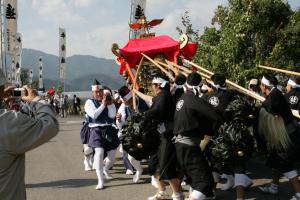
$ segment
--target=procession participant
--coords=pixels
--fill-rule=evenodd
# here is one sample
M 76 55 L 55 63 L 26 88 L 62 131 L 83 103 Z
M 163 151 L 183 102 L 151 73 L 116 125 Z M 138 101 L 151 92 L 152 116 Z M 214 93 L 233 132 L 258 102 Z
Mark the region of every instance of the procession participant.
M 181 189 L 179 177 L 179 174 L 176 168 L 177 164 L 174 145 L 171 140 L 173 136 L 173 125 L 175 105 L 174 105 L 171 93 L 170 92 L 170 86 L 168 80 L 168 78 L 161 74 L 157 74 L 159 75 L 155 75 L 152 81 L 152 85 L 154 92 L 156 96 L 154 98 L 150 98 L 143 94 L 135 90 L 136 94 L 146 101 L 146 103 L 151 104 L 151 106 L 149 110 L 145 112 L 146 117 L 149 118 L 154 119 L 159 122 L 158 132 L 160 133 L 160 145 L 156 154 L 152 156 L 149 161 L 149 167 L 150 175 L 152 175 L 157 179 L 156 183 L 158 187 L 158 192 L 153 196 L 148 198 L 148 200 L 154 200 L 165 199 L 169 196 L 166 190 L 165 183 L 164 185 L 163 181 L 168 181 L 170 185 L 173 192 L 172 197 L 173 200 L 183 200 L 184 196 L 180 189 Z
M 281 91 L 277 89 L 278 80 L 272 75 L 264 75 L 261 81 L 261 89 L 266 98 L 266 99 L 263 103 L 263 107 L 260 112 L 259 125 L 259 132 L 264 135 L 265 140 L 267 144 L 269 156 L 266 163 L 268 167 L 275 169 L 288 178 L 292 185 L 296 195 L 290 200 L 296 200 L 300 199 L 300 185 L 298 179 L 298 174 L 294 167 L 294 162 L 298 159 L 299 145 L 299 131 L 291 111 L 289 105 Z M 274 182 L 268 187 L 260 187 L 261 191 L 275 194 L 278 190 L 279 177 L 274 178 Z
M 186 77 L 182 74 L 178 74 L 175 78 L 175 80 L 174 84 L 171 89 L 171 95 L 172 93 L 174 103 L 176 103 L 181 96 L 184 92 L 184 85 L 186 81 Z
M 124 86 L 120 88 L 118 92 L 122 101 L 122 103 L 118 110 L 116 117 L 116 122 L 117 126 L 119 129 L 119 133 L 121 133 L 122 128 L 125 123 L 127 118 L 133 113 L 133 107 L 132 94 L 129 89 L 128 87 Z M 133 182 L 136 183 L 139 181 L 141 176 L 143 172 L 143 168 L 141 166 L 140 162 L 135 159 L 126 152 L 123 149 L 123 158 L 124 164 L 126 168 L 126 174 L 128 174 L 129 169 L 133 175 L 133 170 L 136 169 L 136 173 L 133 178 Z
M 8 93 L 8 90 L 4 89 L 6 78 L 0 68 L 0 124 L 1 128 L 0 135 L 0 200 L 26 200 L 25 181 L 25 153 L 45 143 L 55 136 L 58 132 L 59 126 L 54 113 L 49 104 L 39 98 L 36 91 L 26 86 L 24 87 L 26 91 L 22 99 L 28 103 L 32 111 L 32 115 L 24 114 L 24 113 L 6 109 L 3 108 L 3 100 Z
M 95 168 L 98 179 L 98 183 L 96 187 L 97 190 L 103 189 L 104 184 L 103 173 L 106 179 L 112 179 L 111 175 L 109 174 L 109 170 L 115 161 L 115 157 L 116 149 L 119 145 L 119 140 L 117 134 L 118 130 L 116 128 L 114 124 L 116 113 L 116 107 L 112 102 L 112 98 L 108 90 L 103 90 L 102 86 L 96 79 L 93 86 L 92 84 L 92 90 L 93 98 L 87 100 L 84 107 L 85 111 L 88 116 L 88 125 L 91 129 L 89 141 L 88 145 L 95 149 L 94 161 L 93 166 Z M 105 166 L 103 166 L 104 152 L 108 153 L 105 159 Z
M 201 140 L 204 138 L 204 135 L 211 135 L 217 130 L 222 118 L 213 108 L 209 103 L 199 97 L 201 77 L 198 73 L 192 72 L 187 78 L 187 84 L 186 82 L 187 91 L 180 98 L 176 105 L 174 124 L 174 133 L 176 136 L 175 145 L 177 158 L 182 171 L 186 177 L 186 182 L 191 186 L 189 200 L 203 200 L 214 196 L 213 191 L 214 184 L 211 170 L 199 145 Z
M 215 74 L 211 76 L 212 83 L 211 84 L 212 92 L 205 95 L 202 98 L 206 99 L 215 109 L 217 111 L 221 113 L 223 117 L 223 124 L 227 118 L 225 110 L 230 102 L 233 101 L 236 94 L 233 90 L 229 90 L 226 85 L 226 79 L 225 75 L 219 73 L 215 73 Z M 225 174 L 223 175 L 227 180 L 226 184 L 222 185 L 221 190 L 228 190 L 235 186 L 237 195 L 237 199 L 244 199 L 244 190 L 249 187 L 252 183 L 251 179 L 246 175 L 244 167 L 240 166 L 236 166 L 236 169 L 218 169 Z M 218 173 L 214 171 L 213 173 L 215 182 L 219 182 L 220 177 Z M 234 172 L 234 176 L 232 175 Z
M 231 102 L 234 96 L 234 94 L 231 90 L 227 90 L 226 83 L 226 79 L 224 75 L 219 73 L 215 73 L 215 74 L 211 76 L 212 83 L 209 85 L 211 90 L 207 93 L 202 96 L 202 98 L 206 100 L 208 102 L 213 106 L 215 110 L 223 114 L 223 123 L 225 120 L 224 111 L 229 103 Z M 226 190 L 231 189 L 234 185 L 234 178 L 231 171 L 226 170 L 222 172 L 226 173 L 223 175 L 227 180 L 226 184 L 222 185 L 221 190 Z M 214 170 L 213 174 L 215 182 L 218 183 L 220 178 L 220 174 L 215 171 Z
M 300 115 L 300 77 L 296 77 L 298 78 L 290 78 L 288 82 L 286 87 L 287 93 L 286 92 L 285 97 L 289 104 L 291 109 L 299 113 L 297 114 Z M 300 120 L 299 118 L 298 120 Z

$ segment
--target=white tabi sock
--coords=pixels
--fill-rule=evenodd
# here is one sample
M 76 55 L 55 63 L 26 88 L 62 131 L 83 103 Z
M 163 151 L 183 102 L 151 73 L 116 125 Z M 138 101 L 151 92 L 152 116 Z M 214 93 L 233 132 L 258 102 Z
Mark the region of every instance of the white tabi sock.
M 103 179 L 103 163 L 104 149 L 102 148 L 96 148 L 95 151 L 94 162 L 94 166 L 96 170 L 96 174 L 98 179 L 98 186 L 97 184 L 96 189 L 102 189 L 104 184 Z
M 115 158 L 116 150 L 112 150 L 107 152 L 107 156 L 105 160 L 105 164 L 103 172 L 105 176 L 105 178 L 109 180 L 114 178 L 109 174 L 109 170 L 113 165 L 115 161 Z
M 244 174 L 237 174 L 237 172 L 234 176 L 234 179 L 235 183 L 234 187 L 241 186 L 245 188 L 249 187 L 252 183 L 251 179 L 246 175 Z
M 196 190 L 193 190 L 193 191 L 190 196 L 194 199 L 197 200 L 205 200 L 206 198 L 206 197 L 203 193 Z
M 296 170 L 295 170 L 288 172 L 282 174 L 289 179 L 296 178 L 294 177 L 298 176 L 298 174 Z

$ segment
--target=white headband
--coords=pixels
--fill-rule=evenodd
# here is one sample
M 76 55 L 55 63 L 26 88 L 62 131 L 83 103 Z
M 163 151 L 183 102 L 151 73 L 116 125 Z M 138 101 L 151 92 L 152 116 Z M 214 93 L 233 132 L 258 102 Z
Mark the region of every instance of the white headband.
M 192 86 L 187 83 L 186 84 L 187 88 L 189 89 L 193 89 L 194 94 L 197 95 L 197 91 L 200 95 L 200 87 L 201 83 L 200 81 L 199 85 L 195 86 Z
M 174 86 L 176 89 L 180 89 L 184 88 L 184 85 L 177 85 L 175 82 Z
M 300 85 L 295 83 L 293 80 L 289 79 L 288 83 L 287 84 L 292 86 L 292 88 L 300 88 Z
M 93 91 L 97 91 L 101 89 L 103 89 L 102 85 L 93 85 L 91 86 L 92 90 Z
M 218 84 L 214 84 L 212 81 L 211 85 L 217 89 L 219 89 L 226 90 L 227 88 L 226 87 L 222 87 Z
M 132 93 L 130 91 L 128 94 L 121 98 L 124 103 L 125 98 L 127 100 L 128 100 L 132 98 Z
M 164 79 L 159 77 L 155 77 L 152 82 L 154 84 L 161 84 L 161 88 L 164 88 L 168 82 L 169 81 L 167 81 Z
M 269 87 L 273 86 L 273 84 L 271 84 L 269 80 L 267 80 L 263 75 L 263 79 L 262 77 L 261 83 Z

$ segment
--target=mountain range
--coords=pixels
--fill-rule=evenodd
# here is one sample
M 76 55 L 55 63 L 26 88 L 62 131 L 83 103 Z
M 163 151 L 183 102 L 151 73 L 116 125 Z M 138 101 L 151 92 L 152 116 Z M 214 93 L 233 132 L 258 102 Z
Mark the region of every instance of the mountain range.
M 85 91 L 89 90 L 92 83 L 95 78 L 103 85 L 105 85 L 113 89 L 117 89 L 124 84 L 124 80 L 119 74 L 119 67 L 113 59 L 106 59 L 88 55 L 74 55 L 66 58 L 66 82 L 65 91 Z M 52 55 L 41 51 L 30 49 L 23 49 L 22 56 L 22 68 L 31 69 L 33 70 L 34 80 L 38 78 L 38 60 L 41 56 L 43 60 L 43 69 L 44 85 L 46 89 L 53 86 L 57 87 L 58 82 L 59 78 L 58 71 L 58 65 L 59 61 L 58 56 Z

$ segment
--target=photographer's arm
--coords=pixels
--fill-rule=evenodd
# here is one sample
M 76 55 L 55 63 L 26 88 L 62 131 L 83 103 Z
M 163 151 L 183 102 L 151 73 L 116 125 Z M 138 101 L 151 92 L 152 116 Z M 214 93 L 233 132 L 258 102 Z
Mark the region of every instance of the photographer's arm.
M 3 147 L 0 148 L 14 154 L 22 154 L 43 144 L 48 141 L 55 136 L 58 132 L 59 126 L 54 113 L 50 106 L 37 98 L 31 102 L 30 106 L 34 113 L 34 118 L 20 112 L 11 111 L 7 111 L 2 115 L 0 124 L 1 122 L 2 129 L 4 134 L 0 134 L 0 139 L 2 142 Z

